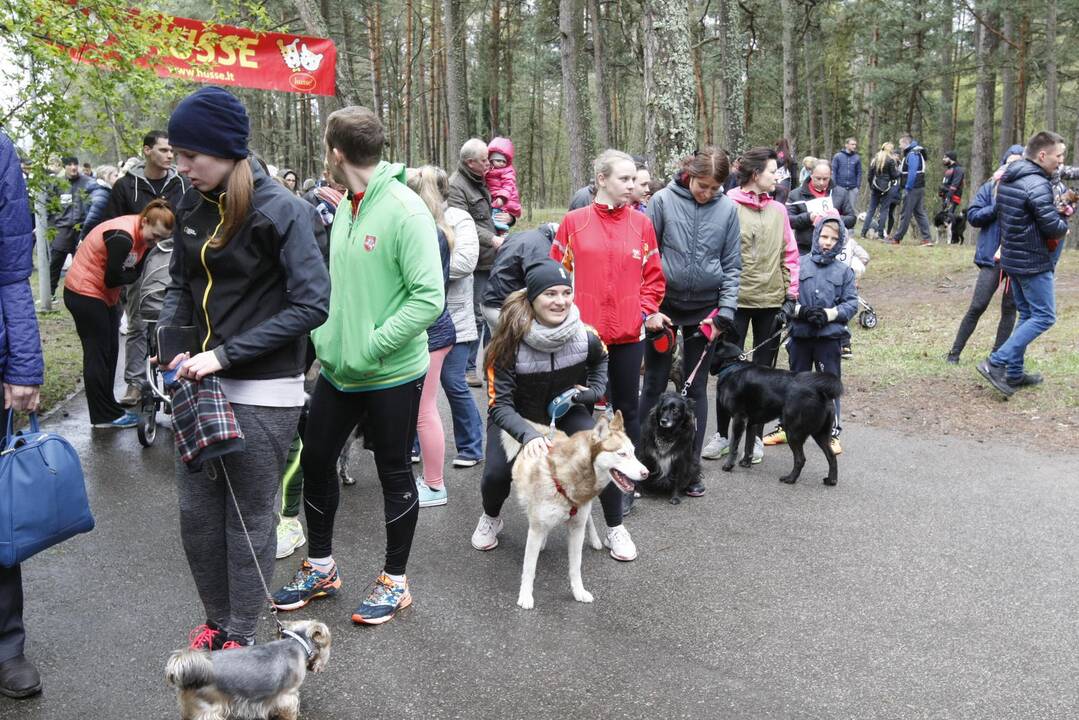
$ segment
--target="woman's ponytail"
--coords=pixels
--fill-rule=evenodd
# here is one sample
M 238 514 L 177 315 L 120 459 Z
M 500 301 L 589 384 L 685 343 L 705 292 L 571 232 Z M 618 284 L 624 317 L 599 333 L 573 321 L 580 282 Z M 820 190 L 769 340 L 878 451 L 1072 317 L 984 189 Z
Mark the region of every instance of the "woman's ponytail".
M 242 159 L 237 162 L 229 177 L 224 195 L 222 222 L 218 230 L 210 241 L 210 247 L 217 249 L 223 247 L 239 230 L 246 220 L 250 211 L 254 187 L 254 179 L 251 169 L 249 159 Z

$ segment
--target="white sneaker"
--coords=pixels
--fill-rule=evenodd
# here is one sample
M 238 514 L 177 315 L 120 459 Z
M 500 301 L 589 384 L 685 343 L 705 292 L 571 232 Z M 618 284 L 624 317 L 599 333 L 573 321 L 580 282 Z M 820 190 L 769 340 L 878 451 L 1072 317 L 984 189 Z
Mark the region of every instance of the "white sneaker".
M 755 438 L 754 448 L 752 453 L 751 460 L 751 464 L 758 464 L 763 461 L 764 453 L 764 446 L 762 438 Z
M 497 536 L 499 532 L 503 529 L 503 522 L 500 517 L 492 518 L 483 513 L 471 538 L 471 543 L 474 548 L 481 551 L 488 551 L 494 549 L 499 543 Z
M 705 459 L 713 460 L 718 459 L 729 452 L 729 439 L 722 437 L 720 433 L 716 432 L 702 450 L 701 456 Z
M 304 545 L 306 541 L 301 524 L 297 517 L 287 517 L 281 516 L 277 529 L 277 543 L 276 558 L 279 559 L 287 557 L 294 553 L 296 549 Z
M 610 554 L 612 558 L 620 561 L 627 562 L 635 560 L 638 556 L 638 552 L 629 532 L 623 525 L 607 528 L 604 545 L 610 548 Z

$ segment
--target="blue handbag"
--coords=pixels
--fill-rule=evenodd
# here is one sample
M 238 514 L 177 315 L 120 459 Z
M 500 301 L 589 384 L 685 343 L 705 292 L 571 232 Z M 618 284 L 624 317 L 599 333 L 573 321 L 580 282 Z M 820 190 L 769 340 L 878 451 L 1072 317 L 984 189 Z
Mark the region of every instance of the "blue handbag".
M 77 453 L 67 440 L 56 434 L 40 431 L 36 414 L 30 413 L 30 428 L 13 434 L 14 411 L 8 411 L 7 429 L 0 455 L 0 566 L 13 567 L 39 552 L 78 534 L 92 530 L 95 523 L 89 507 L 82 468 Z

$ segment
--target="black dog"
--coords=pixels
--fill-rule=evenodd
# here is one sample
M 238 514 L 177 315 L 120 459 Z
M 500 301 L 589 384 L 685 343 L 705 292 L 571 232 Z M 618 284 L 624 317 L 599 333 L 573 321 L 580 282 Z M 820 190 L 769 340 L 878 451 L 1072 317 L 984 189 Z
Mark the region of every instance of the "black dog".
M 957 210 L 954 215 L 950 224 L 950 231 L 948 239 L 948 244 L 963 244 L 965 239 L 966 220 L 965 211 L 961 210 Z M 949 227 L 948 216 L 947 212 L 943 208 L 934 215 L 934 224 L 938 232 L 938 237 L 943 237 L 945 227 Z
M 755 437 L 764 423 L 779 418 L 786 432 L 787 441 L 794 455 L 794 467 L 788 475 L 780 477 L 781 482 L 792 484 L 796 482 L 805 463 L 803 444 L 811 436 L 826 455 L 830 471 L 823 482 L 827 485 L 836 485 L 838 478 L 836 458 L 832 452 L 830 442 L 835 416 L 834 400 L 842 394 L 842 383 L 834 374 L 803 372 L 795 374 L 788 371 L 764 367 L 741 360 L 741 348 L 728 342 L 719 342 L 711 369 L 718 377 L 718 400 L 732 418 L 733 424 L 729 455 L 723 466 L 724 472 L 732 469 L 742 436 L 746 434 L 744 456 L 739 463 L 742 467 L 750 467 Z
M 641 483 L 641 490 L 652 493 L 669 493 L 671 504 L 680 504 L 679 493 L 700 478 L 700 463 L 698 455 L 694 450 L 696 431 L 696 419 L 693 400 L 674 392 L 665 392 L 648 414 L 641 434 L 638 453 L 639 459 L 649 471 L 649 477 Z

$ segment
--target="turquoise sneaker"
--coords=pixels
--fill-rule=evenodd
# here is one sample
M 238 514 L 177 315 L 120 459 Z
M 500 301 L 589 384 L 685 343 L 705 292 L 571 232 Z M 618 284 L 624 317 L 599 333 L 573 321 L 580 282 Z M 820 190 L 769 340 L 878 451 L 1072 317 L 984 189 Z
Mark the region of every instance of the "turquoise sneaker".
M 392 619 L 397 611 L 409 606 L 412 600 L 407 581 L 399 586 L 389 576 L 384 573 L 379 576 L 366 600 L 355 610 L 351 617 L 352 621 L 359 624 L 375 625 L 384 623 Z
M 423 476 L 419 476 L 416 481 L 420 508 L 446 505 L 448 501 L 447 492 L 444 485 L 438 489 L 434 489 L 428 486 L 425 482 Z
M 273 594 L 273 604 L 278 610 L 289 611 L 299 609 L 316 599 L 335 595 L 342 585 L 336 565 L 329 574 L 319 571 L 305 559 L 291 582 Z

